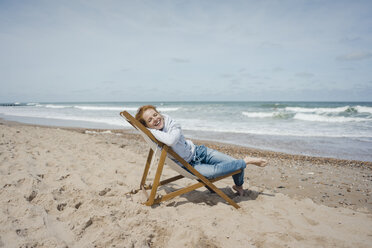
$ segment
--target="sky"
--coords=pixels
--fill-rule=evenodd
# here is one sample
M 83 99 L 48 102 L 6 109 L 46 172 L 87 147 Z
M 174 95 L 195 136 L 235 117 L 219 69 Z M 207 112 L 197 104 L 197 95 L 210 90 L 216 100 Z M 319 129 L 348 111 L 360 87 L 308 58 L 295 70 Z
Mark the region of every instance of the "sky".
M 118 101 L 372 101 L 372 1 L 344 0 L 331 1 L 323 0 L 306 1 L 302 0 L 252 1 L 193 0 L 185 1 L 95 1 L 69 0 L 24 1 L 0 0 L 0 103 L 19 102 Z

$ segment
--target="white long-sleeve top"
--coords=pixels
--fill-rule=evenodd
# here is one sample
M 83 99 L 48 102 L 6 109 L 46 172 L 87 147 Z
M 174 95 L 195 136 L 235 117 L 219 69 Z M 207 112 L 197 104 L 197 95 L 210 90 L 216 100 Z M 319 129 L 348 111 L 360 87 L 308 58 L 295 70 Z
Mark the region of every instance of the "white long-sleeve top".
M 149 129 L 156 139 L 169 146 L 180 156 L 187 162 L 191 161 L 194 155 L 195 151 L 195 146 L 191 140 L 186 140 L 182 132 L 180 124 L 179 124 L 167 115 L 162 114 L 164 121 L 164 125 L 163 129 L 159 130 L 153 129 Z

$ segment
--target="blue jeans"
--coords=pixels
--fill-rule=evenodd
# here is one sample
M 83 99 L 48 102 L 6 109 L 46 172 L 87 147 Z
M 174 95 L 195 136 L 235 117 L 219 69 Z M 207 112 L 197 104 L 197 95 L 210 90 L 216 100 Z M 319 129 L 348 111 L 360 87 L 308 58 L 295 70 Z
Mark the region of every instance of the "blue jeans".
M 194 158 L 189 162 L 196 170 L 204 176 L 209 179 L 215 178 L 235 171 L 241 169 L 241 172 L 232 176 L 234 181 L 235 185 L 239 186 L 243 185 L 244 181 L 244 169 L 246 168 L 246 164 L 243 160 L 239 160 L 231 157 L 227 155 L 202 145 L 200 146 L 196 146 Z

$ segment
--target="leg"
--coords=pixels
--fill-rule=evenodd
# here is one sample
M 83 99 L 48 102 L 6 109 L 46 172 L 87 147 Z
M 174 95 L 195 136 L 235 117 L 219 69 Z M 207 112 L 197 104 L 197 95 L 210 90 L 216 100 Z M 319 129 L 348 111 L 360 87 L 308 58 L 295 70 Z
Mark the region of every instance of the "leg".
M 233 171 L 236 170 L 241 169 L 241 172 L 232 176 L 232 177 L 234 181 L 235 185 L 239 186 L 243 185 L 244 181 L 244 170 L 246 166 L 241 161 L 221 152 L 218 151 L 210 148 L 207 148 L 207 157 L 206 162 L 209 163 L 221 166 L 222 165 L 226 167 L 225 163 L 231 163 Z
M 241 172 L 232 176 L 235 184 L 233 187 L 239 194 L 241 196 L 245 193 L 242 186 L 244 182 L 244 169 L 248 164 L 252 164 L 263 167 L 267 164 L 266 160 L 259 158 L 246 157 L 244 160 L 238 160 L 232 157 L 220 152 L 213 149 L 208 148 L 204 146 L 199 146 L 197 152 L 197 162 L 193 163 L 193 167 L 203 175 L 208 178 L 212 178 L 227 174 L 227 173 L 241 169 Z
M 236 208 L 240 208 L 239 205 L 232 200 L 225 194 L 212 183 L 213 182 L 219 180 L 223 178 L 218 178 L 210 180 L 206 179 L 201 173 L 196 170 L 192 164 L 188 163 L 184 160 L 176 153 L 171 149 L 170 148 L 169 153 L 169 154 L 176 159 L 181 162 L 181 164 L 185 166 L 188 170 L 202 181 L 200 184 L 201 187 L 201 184 L 209 186 L 212 190 L 222 197 L 225 200 L 229 203 Z M 226 177 L 233 174 L 232 172 L 231 174 L 227 174 Z M 192 187 L 194 186 L 189 186 Z
M 242 170 L 240 173 L 233 176 L 234 181 L 236 185 L 241 186 L 244 181 L 244 169 L 246 166 L 244 160 L 238 160 L 231 157 L 227 155 L 212 149 L 206 147 L 205 154 L 202 160 L 197 163 L 193 164 L 194 168 L 198 171 L 204 176 L 208 178 L 213 178 L 227 174 L 240 169 Z
M 207 155 L 206 162 L 209 163 L 216 164 L 214 163 L 219 163 L 219 161 L 231 161 L 236 160 L 236 159 L 230 156 L 215 150 L 207 147 Z M 246 164 L 246 165 L 251 164 L 258 166 L 263 167 L 267 165 L 267 160 L 261 158 L 249 157 L 248 156 L 243 159 Z

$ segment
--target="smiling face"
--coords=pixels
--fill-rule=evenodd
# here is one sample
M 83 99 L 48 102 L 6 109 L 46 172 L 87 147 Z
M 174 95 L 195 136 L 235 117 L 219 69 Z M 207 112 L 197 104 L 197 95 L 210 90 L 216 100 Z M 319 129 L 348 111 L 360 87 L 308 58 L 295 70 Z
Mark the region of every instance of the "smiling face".
M 161 130 L 164 126 L 164 118 L 155 110 L 151 108 L 146 110 L 145 110 L 142 116 L 145 122 L 147 127 L 153 129 Z

